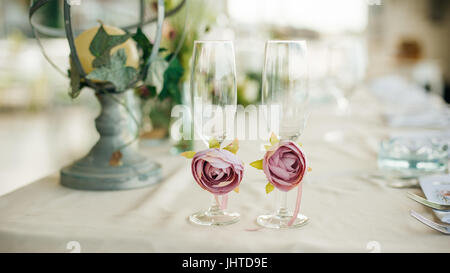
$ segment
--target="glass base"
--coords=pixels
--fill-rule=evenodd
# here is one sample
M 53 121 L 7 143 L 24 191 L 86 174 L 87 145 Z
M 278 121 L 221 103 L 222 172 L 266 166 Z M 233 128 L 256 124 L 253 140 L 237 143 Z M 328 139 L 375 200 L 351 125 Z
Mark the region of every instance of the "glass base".
M 193 223 L 200 225 L 213 226 L 221 226 L 233 224 L 240 220 L 240 214 L 236 212 L 228 212 L 215 208 L 211 208 L 207 210 L 195 213 L 189 216 L 189 220 Z
M 261 226 L 266 228 L 279 229 L 292 229 L 299 228 L 307 224 L 308 220 L 309 220 L 307 216 L 300 214 L 299 213 L 291 226 L 287 226 L 292 217 L 292 214 L 288 215 L 272 214 L 268 214 L 266 215 L 260 215 L 257 219 L 257 223 Z

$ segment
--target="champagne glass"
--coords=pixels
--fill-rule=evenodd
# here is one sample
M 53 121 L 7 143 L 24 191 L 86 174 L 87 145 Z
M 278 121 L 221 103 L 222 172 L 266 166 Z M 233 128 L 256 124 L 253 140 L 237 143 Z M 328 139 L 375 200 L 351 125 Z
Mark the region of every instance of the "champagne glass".
M 237 93 L 235 58 L 233 44 L 231 41 L 195 41 L 192 67 L 191 72 L 191 88 L 193 104 L 194 120 L 194 127 L 197 134 L 206 145 L 214 138 L 220 143 L 227 137 L 226 126 L 228 121 L 233 120 L 236 111 Z
M 226 124 L 233 124 L 236 111 L 237 93 L 236 73 L 234 47 L 231 41 L 212 41 L 195 41 L 191 70 L 191 92 L 194 128 L 195 132 L 207 146 L 213 138 L 220 144 L 227 138 Z M 236 212 L 230 212 L 226 211 L 223 205 L 227 203 L 227 193 L 220 196 L 213 193 L 213 199 L 211 207 L 207 210 L 198 212 L 190 216 L 191 222 L 203 225 L 227 225 L 239 221 L 240 215 Z M 220 205 L 219 197 L 223 198 Z
M 364 72 L 364 60 L 362 47 L 356 41 L 350 40 L 341 40 L 343 41 L 336 42 L 330 45 L 328 51 L 328 70 L 329 88 L 331 89 L 331 93 L 336 97 L 339 113 L 348 114 L 350 109 L 349 106 L 349 98 L 351 97 L 363 78 Z
M 365 57 L 361 43 L 351 39 L 343 39 L 328 46 L 328 60 L 327 64 L 328 68 L 327 85 L 332 95 L 336 98 L 337 106 L 337 115 L 343 118 L 342 122 L 350 122 L 351 109 L 349 100 L 364 79 L 365 65 Z M 329 142 L 342 142 L 349 137 L 349 133 L 340 128 L 334 129 L 332 129 L 324 134 L 324 139 Z
M 267 120 L 269 131 L 274 132 L 280 140 L 287 140 L 296 141 L 303 132 L 308 116 L 308 80 L 307 47 L 305 41 L 267 41 L 265 48 L 265 58 L 262 79 L 262 102 L 267 108 Z M 278 208 L 274 214 L 261 215 L 257 219 L 257 223 L 264 227 L 273 228 L 294 228 L 302 226 L 307 222 L 308 218 L 304 215 L 298 214 L 292 225 L 288 226 L 288 222 L 293 218 L 293 213 L 288 209 L 287 192 L 277 190 L 277 198 Z

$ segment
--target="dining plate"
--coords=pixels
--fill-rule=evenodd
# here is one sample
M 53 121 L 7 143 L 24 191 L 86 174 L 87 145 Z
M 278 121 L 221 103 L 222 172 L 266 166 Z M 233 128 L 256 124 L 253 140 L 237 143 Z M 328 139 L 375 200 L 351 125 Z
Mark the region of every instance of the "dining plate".
M 426 198 L 430 201 L 436 202 L 437 203 L 446 205 L 450 205 L 450 175 L 434 175 L 430 176 L 422 177 L 419 180 L 422 189 L 424 193 Z M 446 223 L 450 223 L 450 212 L 445 212 L 433 210 L 436 215 L 441 221 Z

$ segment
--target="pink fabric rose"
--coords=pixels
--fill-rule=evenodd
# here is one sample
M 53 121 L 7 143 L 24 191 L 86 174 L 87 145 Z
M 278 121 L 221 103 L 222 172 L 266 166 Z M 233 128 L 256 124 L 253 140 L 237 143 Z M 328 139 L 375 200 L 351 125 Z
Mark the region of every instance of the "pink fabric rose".
M 266 153 L 263 160 L 263 170 L 269 182 L 281 191 L 288 191 L 296 186 L 301 182 L 306 170 L 306 158 L 304 154 L 296 143 L 292 141 L 281 141 L 269 149 Z
M 222 195 L 227 193 L 238 187 L 243 177 L 244 166 L 238 157 L 234 154 L 226 150 L 214 148 L 197 152 L 193 158 L 191 166 L 192 173 L 195 180 L 202 188 L 216 195 Z

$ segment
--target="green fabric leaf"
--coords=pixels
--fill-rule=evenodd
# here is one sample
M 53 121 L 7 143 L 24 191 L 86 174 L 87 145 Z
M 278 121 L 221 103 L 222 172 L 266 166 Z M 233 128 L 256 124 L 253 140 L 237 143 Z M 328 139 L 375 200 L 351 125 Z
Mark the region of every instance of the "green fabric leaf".
M 269 182 L 268 182 L 265 187 L 266 193 L 267 194 L 268 194 L 273 191 L 275 187 Z
M 236 154 L 239 149 L 239 142 L 237 138 L 231 143 L 222 149 L 227 150 L 233 153 L 234 154 Z
M 194 151 L 184 151 L 186 152 L 182 152 L 180 155 L 189 159 L 193 158 L 195 156 L 196 152 Z
M 127 57 L 124 49 L 119 49 L 115 54 L 111 56 L 109 65 L 106 65 L 96 69 L 87 75 L 87 79 L 95 80 L 111 82 L 116 87 L 116 91 L 120 92 L 125 90 L 128 86 L 137 76 L 137 70 L 132 67 L 125 66 Z
M 220 148 L 220 144 L 214 137 L 210 139 L 209 142 L 209 146 L 210 150 L 212 148 Z
M 164 58 L 158 57 L 156 59 L 152 61 L 148 70 L 147 73 L 145 80 L 145 84 L 150 86 L 154 86 L 157 94 L 160 94 L 164 86 L 164 76 L 165 72 L 169 65 L 167 61 Z
M 251 166 L 257 169 L 262 170 L 263 168 L 263 159 L 255 161 L 251 163 L 250 162 L 250 166 Z
M 96 57 L 92 64 L 94 68 L 97 68 L 105 65 L 109 65 L 110 59 L 110 52 L 112 48 L 125 42 L 129 39 L 131 35 L 127 33 L 122 35 L 109 35 L 105 30 L 102 24 L 98 30 L 91 43 L 89 48 L 92 55 Z
M 271 137 L 270 135 L 270 140 L 269 140 L 272 146 L 278 143 L 279 141 L 278 137 L 275 135 L 276 134 L 272 132 Z

